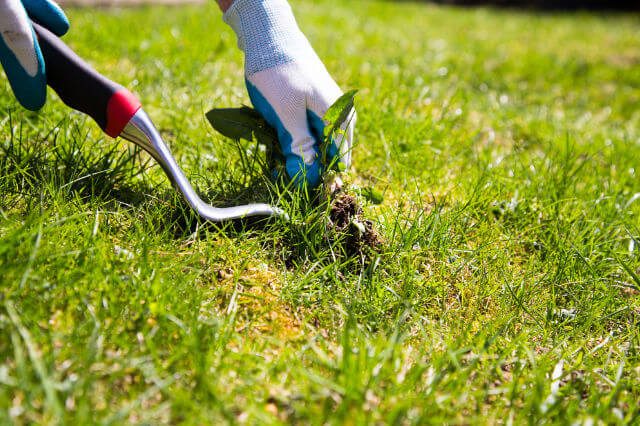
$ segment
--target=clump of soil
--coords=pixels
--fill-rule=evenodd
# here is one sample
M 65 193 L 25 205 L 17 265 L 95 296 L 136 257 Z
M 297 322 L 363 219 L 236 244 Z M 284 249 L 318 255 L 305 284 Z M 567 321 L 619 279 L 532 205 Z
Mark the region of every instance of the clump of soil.
M 375 229 L 372 221 L 362 218 L 363 211 L 356 198 L 341 191 L 335 198 L 332 204 L 329 214 L 328 227 L 338 235 L 338 238 L 344 238 L 343 248 L 348 257 L 357 256 L 367 259 L 382 247 L 383 241 L 380 235 Z

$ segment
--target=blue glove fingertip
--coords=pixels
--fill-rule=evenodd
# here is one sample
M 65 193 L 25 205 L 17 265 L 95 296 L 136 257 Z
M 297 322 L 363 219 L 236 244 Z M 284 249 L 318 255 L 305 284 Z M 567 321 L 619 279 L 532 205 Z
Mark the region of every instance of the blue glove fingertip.
M 23 5 L 31 18 L 51 31 L 58 36 L 66 34 L 70 26 L 68 19 L 62 9 L 56 4 L 47 0 L 22 0 Z
M 306 181 L 307 188 L 314 189 L 319 186 L 321 178 L 321 172 L 319 164 L 316 160 L 312 165 L 306 165 L 300 157 L 293 155 L 289 155 L 286 160 L 286 168 L 289 176 L 298 188 L 303 189 Z
M 46 81 L 44 61 L 39 46 L 35 42 L 35 53 L 37 58 L 38 68 L 36 75 L 31 76 L 27 73 L 18 60 L 15 55 L 8 47 L 0 36 L 0 60 L 17 100 L 28 110 L 36 111 L 42 108 L 46 101 Z M 34 40 L 36 40 L 34 32 Z

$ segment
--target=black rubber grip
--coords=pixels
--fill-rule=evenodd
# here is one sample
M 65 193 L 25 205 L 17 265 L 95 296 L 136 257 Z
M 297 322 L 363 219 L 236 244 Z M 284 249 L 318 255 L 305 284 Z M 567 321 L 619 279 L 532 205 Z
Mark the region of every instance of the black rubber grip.
M 44 59 L 47 83 L 55 91 L 65 104 L 72 108 L 88 115 L 94 119 L 102 129 L 106 131 L 108 123 L 108 108 L 109 102 L 116 93 L 127 90 L 124 87 L 104 77 L 83 60 L 55 35 L 45 28 L 32 21 Z

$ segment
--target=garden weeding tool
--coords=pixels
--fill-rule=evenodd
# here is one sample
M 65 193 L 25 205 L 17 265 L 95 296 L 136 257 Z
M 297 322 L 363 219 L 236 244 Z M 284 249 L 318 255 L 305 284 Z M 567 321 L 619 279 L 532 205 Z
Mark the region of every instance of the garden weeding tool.
M 138 100 L 130 91 L 100 74 L 92 68 L 55 35 L 40 25 L 32 23 L 39 41 L 46 68 L 47 84 L 53 88 L 66 105 L 92 117 L 105 133 L 114 138 L 121 137 L 138 145 L 158 161 L 173 184 L 181 193 L 190 206 L 203 218 L 215 222 L 254 216 L 281 216 L 285 214 L 279 209 L 266 204 L 254 204 L 223 208 L 216 208 L 204 202 L 197 194 L 178 165 L 164 141 Z

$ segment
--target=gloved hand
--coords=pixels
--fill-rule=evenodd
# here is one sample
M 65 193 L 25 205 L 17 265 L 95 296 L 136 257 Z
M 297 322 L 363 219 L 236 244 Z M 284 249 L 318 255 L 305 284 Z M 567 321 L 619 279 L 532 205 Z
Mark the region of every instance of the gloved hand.
M 322 119 L 327 110 L 343 93 L 332 78 L 304 35 L 298 27 L 291 9 L 286 0 L 236 0 L 225 13 L 223 18 L 233 29 L 237 35 L 239 48 L 245 52 L 245 75 L 249 96 L 256 110 L 260 112 L 268 123 L 277 129 L 279 140 L 285 156 L 287 173 L 301 187 L 305 181 L 310 188 L 318 186 L 322 172 L 318 159 L 325 124 Z M 331 159 L 336 156 L 346 167 L 350 165 L 356 111 L 343 127 L 346 137 L 341 136 L 334 140 L 328 154 Z
M 38 110 L 43 106 L 46 100 L 46 85 L 45 66 L 38 42 L 30 22 L 29 17 L 59 36 L 65 34 L 69 27 L 69 22 L 60 7 L 52 1 L 46 0 L 0 0 L 0 60 L 16 97 L 23 106 L 30 110 Z

